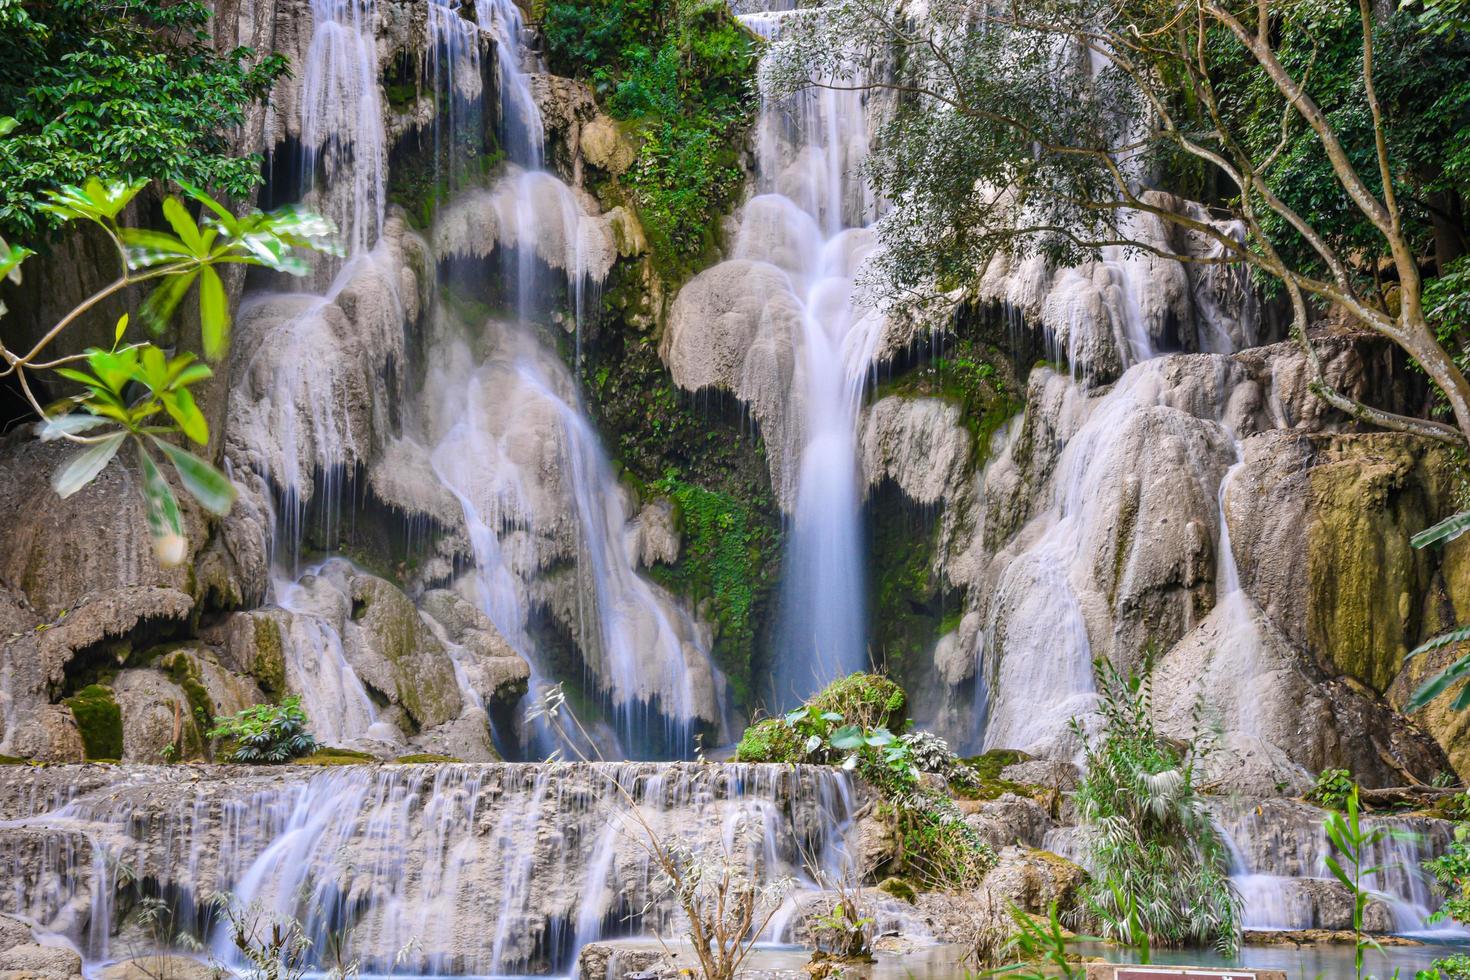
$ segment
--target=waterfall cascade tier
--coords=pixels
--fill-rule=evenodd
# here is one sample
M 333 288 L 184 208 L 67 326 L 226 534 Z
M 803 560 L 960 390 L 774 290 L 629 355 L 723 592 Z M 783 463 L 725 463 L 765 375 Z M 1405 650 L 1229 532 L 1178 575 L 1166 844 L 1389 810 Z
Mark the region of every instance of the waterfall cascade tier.
M 696 849 L 723 849 L 761 876 L 793 875 L 810 884 L 807 867 L 836 873 L 857 799 L 848 776 L 830 768 L 630 763 L 626 764 L 522 764 L 260 769 L 132 767 L 122 774 L 104 767 L 63 767 L 33 774 L 0 774 L 0 863 L 7 881 L 0 907 L 77 946 L 91 963 L 128 956 L 127 915 L 145 895 L 171 902 L 176 927 L 207 932 L 214 957 L 231 964 L 236 955 L 224 930 L 207 931 L 214 897 L 226 892 L 237 910 L 264 918 L 295 916 L 322 952 L 330 932 L 343 932 L 365 971 L 489 976 L 567 970 L 581 945 L 601 937 L 654 932 L 677 935 L 675 903 L 659 885 L 647 834 Z

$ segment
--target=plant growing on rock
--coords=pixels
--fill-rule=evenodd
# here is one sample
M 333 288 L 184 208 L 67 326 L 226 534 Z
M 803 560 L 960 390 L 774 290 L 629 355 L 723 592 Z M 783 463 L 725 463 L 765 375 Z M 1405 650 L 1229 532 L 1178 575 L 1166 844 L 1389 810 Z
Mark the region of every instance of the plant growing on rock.
M 316 740 L 308 730 L 308 719 L 298 696 L 292 695 L 277 705 L 257 705 L 222 719 L 207 734 L 207 738 L 223 740 L 233 746 L 227 753 L 227 760 L 240 763 L 279 764 L 309 754 L 317 748 Z
M 1384 869 L 1366 864 L 1374 848 L 1386 838 L 1412 839 L 1413 834 L 1381 826 L 1368 828 L 1361 821 L 1358 790 L 1355 785 L 1346 800 L 1344 811 L 1329 814 L 1323 828 L 1335 852 L 1324 859 L 1331 874 L 1346 888 L 1353 899 L 1352 926 L 1354 937 L 1355 976 L 1362 979 L 1365 953 L 1370 949 L 1382 952 L 1382 947 L 1364 928 L 1365 912 L 1374 894 L 1364 881 Z
M 1470 822 L 1462 819 L 1455 822 L 1453 840 L 1444 854 L 1423 863 L 1424 869 L 1430 873 L 1445 893 L 1445 901 L 1430 917 L 1430 922 L 1439 922 L 1447 918 L 1462 924 L 1470 923 Z M 1459 810 L 1464 813 L 1464 803 L 1460 802 Z
M 185 490 L 209 513 L 227 514 L 236 494 L 231 482 L 207 461 L 165 438 L 180 436 L 202 447 L 209 442 L 209 427 L 192 394 L 192 388 L 213 374 L 189 352 L 170 353 L 148 341 L 124 343 L 131 320 L 125 313 L 116 323 L 111 349 L 90 348 L 78 354 L 47 357 L 48 345 L 102 301 L 135 286 L 152 287 L 139 316 L 154 335 L 163 333 L 186 295 L 196 286 L 203 355 L 217 361 L 228 349 L 230 322 L 225 287 L 217 267 L 234 264 L 255 265 L 300 276 L 307 268 L 295 248 L 335 252 L 332 223 L 310 212 L 292 208 L 238 217 L 202 191 L 184 184 L 185 193 L 205 214 L 201 223 L 177 196 L 166 196 L 161 209 L 173 233 L 122 227 L 118 217 L 147 184 L 93 180 L 48 192 L 42 209 L 60 222 L 83 221 L 98 227 L 115 247 L 121 267 L 120 276 L 72 309 L 24 353 L 0 344 L 0 378 L 12 376 L 38 416 L 41 440 L 65 439 L 85 447 L 56 471 L 52 486 L 65 498 L 92 482 L 127 442 L 135 448 L 149 528 L 160 565 L 177 565 L 187 552 L 178 501 L 153 454 L 157 452 L 172 466 Z M 27 374 L 44 370 L 82 386 L 83 391 L 47 406 L 39 402 Z M 17 277 L 31 249 L 0 243 L 0 276 Z
M 1340 811 L 1345 810 L 1349 799 L 1356 793 L 1357 787 L 1349 771 L 1341 769 L 1325 769 L 1318 775 L 1315 786 L 1308 796 L 1309 800 L 1327 809 Z
M 1159 734 L 1153 725 L 1149 673 L 1124 675 L 1107 661 L 1097 662 L 1102 730 L 1091 738 L 1078 720 L 1072 726 L 1085 747 L 1084 775 L 1073 796 L 1087 834 L 1093 875 L 1082 891 L 1081 909 L 1098 922 L 1101 932 L 1110 939 L 1134 941 L 1140 932 L 1159 945 L 1213 944 L 1224 951 L 1234 951 L 1239 935 L 1239 898 L 1230 882 L 1226 850 L 1194 786 L 1194 764 L 1202 745 L 1198 736 L 1182 747 Z

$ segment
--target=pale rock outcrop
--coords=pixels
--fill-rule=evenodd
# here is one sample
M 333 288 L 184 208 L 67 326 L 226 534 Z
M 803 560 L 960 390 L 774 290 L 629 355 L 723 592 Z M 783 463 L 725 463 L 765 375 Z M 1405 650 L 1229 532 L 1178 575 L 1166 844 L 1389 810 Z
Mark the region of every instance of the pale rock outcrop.
M 909 499 L 921 504 L 948 503 L 951 496 L 963 489 L 963 481 L 971 456 L 971 437 L 961 423 L 961 408 L 938 398 L 910 398 L 888 396 L 865 410 L 861 425 L 861 448 L 863 469 L 870 487 L 891 478 Z
M 180 759 L 196 754 L 202 740 L 188 696 L 180 687 L 156 671 L 143 669 L 129 669 L 121 672 L 110 685 L 122 716 L 123 746 L 122 761 L 128 763 L 168 761 L 166 751 L 177 752 Z
M 968 811 L 964 821 L 996 851 L 1019 844 L 1031 848 L 1043 847 L 1047 833 L 1055 826 L 1047 812 L 1035 800 L 1006 792 L 997 799 L 964 806 Z

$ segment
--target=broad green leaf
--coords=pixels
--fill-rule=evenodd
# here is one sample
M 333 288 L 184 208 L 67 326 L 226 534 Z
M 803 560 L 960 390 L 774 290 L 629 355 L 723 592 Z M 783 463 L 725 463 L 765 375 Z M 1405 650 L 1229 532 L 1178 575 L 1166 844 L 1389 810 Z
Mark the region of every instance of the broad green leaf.
M 121 393 L 126 384 L 135 377 L 139 364 L 139 351 L 135 348 L 125 348 L 115 351 L 105 351 L 95 348 L 86 350 L 88 366 L 103 386 L 115 393 Z
M 190 197 L 211 211 L 217 216 L 220 227 L 231 236 L 239 236 L 241 223 L 230 211 L 199 188 L 182 180 L 176 181 Z
M 187 272 L 170 276 L 147 297 L 140 311 L 140 315 L 148 329 L 156 334 L 162 332 L 172 318 L 180 302 L 199 274 L 197 269 Z
M 186 490 L 207 510 L 214 514 L 221 516 L 228 514 L 237 495 L 235 487 L 225 475 L 206 461 L 182 448 L 155 438 L 154 441 L 174 466 Z
M 180 239 L 195 258 L 204 258 L 207 251 L 197 224 L 184 207 L 177 197 L 169 196 L 164 200 L 162 208 L 164 216 Z
M 170 372 L 178 371 L 171 378 L 170 387 L 181 389 L 213 376 L 213 371 L 205 364 L 191 364 L 178 369 L 171 363 Z
M 218 274 L 213 268 L 206 266 L 200 270 L 200 284 L 199 301 L 202 343 L 205 357 L 210 360 L 218 360 L 227 350 L 230 325 L 229 314 L 224 287 Z
M 808 737 L 804 745 L 804 750 L 805 754 L 810 755 L 816 751 L 822 745 L 822 739 L 820 735 L 814 735 Z
M 1422 548 L 1434 543 L 1451 541 L 1470 530 L 1470 511 L 1460 511 L 1410 538 L 1414 548 Z
M 833 723 L 839 723 L 845 720 L 843 713 L 832 711 L 822 712 L 820 716 L 822 720 Z
M 141 349 L 140 366 L 134 377 L 156 394 L 168 387 L 168 375 L 167 360 L 163 350 L 149 343 Z
M 862 730 L 857 725 L 845 725 L 832 733 L 830 740 L 831 745 L 838 750 L 854 750 L 863 745 L 864 739 Z
M 810 712 L 810 708 L 804 706 L 787 713 L 784 717 L 786 725 L 791 726 L 806 718 Z
M 121 446 L 126 434 L 121 431 L 107 436 L 101 441 L 88 446 L 70 459 L 53 477 L 53 487 L 62 498 L 67 498 L 92 481 L 111 460 Z
M 895 740 L 895 736 L 887 729 L 882 726 L 871 731 L 866 738 L 866 744 L 873 747 L 882 747 L 887 745 Z
M 94 415 L 82 413 L 73 413 L 65 415 L 54 416 L 41 423 L 37 423 L 36 430 L 41 441 L 46 442 L 61 438 L 66 435 L 79 435 L 106 423 L 106 419 Z
M 178 425 L 185 436 L 195 443 L 202 445 L 208 443 L 209 433 L 207 421 L 199 410 L 190 392 L 186 389 L 162 391 L 160 397 L 165 409 Z
M 1406 656 L 1406 660 L 1425 653 L 1458 643 L 1470 640 L 1470 625 L 1465 625 L 1434 637 L 1409 652 Z
M 125 312 L 118 318 L 115 328 L 114 351 L 120 345 L 125 334 L 129 321 L 129 314 Z
M 119 236 L 125 247 L 128 267 L 133 270 L 145 269 L 167 263 L 191 259 L 193 255 L 185 243 L 178 238 L 163 232 L 146 229 L 123 228 L 119 230 Z
M 0 238 L 0 277 L 8 278 L 12 283 L 20 283 L 22 279 L 19 266 L 26 259 L 35 254 L 32 250 L 21 246 L 12 246 L 5 243 Z
M 1457 681 L 1464 679 L 1470 672 L 1470 654 L 1467 654 L 1424 682 L 1405 706 L 1405 712 L 1412 712 L 1427 705 Z
M 18 122 L 14 117 L 8 116 L 0 116 L 0 136 L 8 135 L 11 132 L 18 126 Z
M 177 565 L 183 561 L 187 542 L 183 539 L 181 519 L 176 497 L 143 444 L 139 441 L 137 452 L 144 479 L 142 489 L 147 507 L 147 520 L 158 560 L 164 566 Z
M 54 373 L 89 387 L 95 387 L 101 385 L 101 381 L 94 376 L 78 370 L 64 367 L 54 368 Z

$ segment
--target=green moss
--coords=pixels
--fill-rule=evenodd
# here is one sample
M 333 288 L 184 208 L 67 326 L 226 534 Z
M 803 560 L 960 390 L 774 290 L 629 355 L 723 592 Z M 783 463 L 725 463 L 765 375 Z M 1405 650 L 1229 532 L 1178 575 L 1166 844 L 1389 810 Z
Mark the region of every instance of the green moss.
M 276 697 L 282 695 L 286 687 L 284 645 L 279 622 L 268 616 L 258 615 L 252 617 L 254 630 L 255 652 L 251 673 L 269 696 Z
M 890 876 L 879 883 L 877 887 L 879 891 L 912 905 L 916 902 L 917 892 L 913 885 L 900 877 Z
M 31 765 L 33 760 L 26 758 L 17 757 L 5 755 L 0 755 L 0 765 Z
M 85 757 L 91 761 L 120 759 L 123 754 L 123 732 L 121 712 L 110 688 L 93 683 L 62 702 L 71 710 L 76 721 L 83 744 Z
M 1025 753 L 1014 750 L 994 750 L 962 761 L 973 773 L 973 781 L 968 784 L 954 784 L 952 788 L 956 795 L 975 800 L 993 800 L 1008 793 L 1024 797 L 1036 797 L 1042 788 L 1005 779 L 1001 776 L 1005 768 L 1032 759 Z
M 464 760 L 448 755 L 425 753 L 403 755 L 393 760 L 395 764 L 409 765 L 414 764 L 443 764 L 460 763 Z
M 802 760 L 801 741 L 795 730 L 778 718 L 768 718 L 755 723 L 747 728 L 736 748 L 735 761 L 757 763 L 795 763 Z
M 831 683 L 807 702 L 815 713 L 834 712 L 841 714 L 847 723 L 866 728 L 885 727 L 897 733 L 906 721 L 906 696 L 902 687 L 892 679 L 876 674 L 857 672 Z
M 870 551 L 868 575 L 868 607 L 871 611 L 872 631 L 870 646 L 887 672 L 913 688 L 918 686 L 932 666 L 932 649 L 944 630 L 945 609 L 958 610 L 959 600 L 950 595 L 941 576 L 934 569 L 940 519 L 938 509 L 913 506 L 893 481 L 884 481 L 870 496 L 866 510 Z
M 321 748 L 307 755 L 292 760 L 292 764 L 319 766 L 329 766 L 375 764 L 381 760 L 369 753 L 342 748 Z
M 711 600 L 719 665 L 742 686 L 749 675 L 758 630 L 754 615 L 761 592 L 768 583 L 764 575 L 774 560 L 768 551 L 776 546 L 776 534 L 749 505 L 732 494 L 684 482 L 673 468 L 651 486 L 652 491 L 667 495 L 677 507 L 676 517 L 684 540 L 678 564 L 655 574 L 666 586 L 696 601 Z
M 192 720 L 197 729 L 196 733 L 209 730 L 214 725 L 213 703 L 208 691 L 202 681 L 202 675 L 198 663 L 189 655 L 180 652 L 171 654 L 160 660 L 160 665 L 166 669 L 174 683 L 183 690 L 189 703 Z

